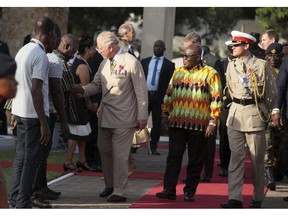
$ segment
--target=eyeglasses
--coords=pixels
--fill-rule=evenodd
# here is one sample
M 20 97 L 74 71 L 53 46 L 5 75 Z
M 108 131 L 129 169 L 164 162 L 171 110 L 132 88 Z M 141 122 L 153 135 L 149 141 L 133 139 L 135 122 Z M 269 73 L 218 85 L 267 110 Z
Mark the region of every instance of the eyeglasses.
M 191 57 L 195 56 L 200 56 L 197 54 L 184 54 L 183 57 L 183 59 L 193 58 Z

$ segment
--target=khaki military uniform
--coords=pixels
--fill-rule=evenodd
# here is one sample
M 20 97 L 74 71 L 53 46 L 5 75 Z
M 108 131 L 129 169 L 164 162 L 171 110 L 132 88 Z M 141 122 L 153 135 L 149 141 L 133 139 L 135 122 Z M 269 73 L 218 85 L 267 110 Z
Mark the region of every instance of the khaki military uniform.
M 242 190 L 244 178 L 244 162 L 246 155 L 246 150 L 245 146 L 247 145 L 251 160 L 252 181 L 254 187 L 253 200 L 258 201 L 262 201 L 264 197 L 264 157 L 266 149 L 265 128 L 268 115 L 273 107 L 276 96 L 276 91 L 275 80 L 266 61 L 258 58 L 251 54 L 243 60 L 238 58 L 232 61 L 228 64 L 226 76 L 227 84 L 229 92 L 233 101 L 230 109 L 226 124 L 228 128 L 229 145 L 231 150 L 231 156 L 228 174 L 228 193 L 229 199 L 234 199 L 242 201 Z M 253 98 L 257 97 L 257 101 Z

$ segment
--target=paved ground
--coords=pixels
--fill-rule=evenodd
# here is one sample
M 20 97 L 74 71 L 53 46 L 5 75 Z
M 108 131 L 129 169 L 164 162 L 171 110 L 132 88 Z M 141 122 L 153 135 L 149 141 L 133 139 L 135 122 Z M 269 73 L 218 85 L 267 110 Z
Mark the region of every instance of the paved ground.
M 101 177 L 93 176 L 86 176 L 74 175 L 67 178 L 62 181 L 57 182 L 49 186 L 52 189 L 63 192 L 61 196 L 58 200 L 52 201 L 53 208 L 127 208 L 134 202 L 138 200 L 143 196 L 153 187 L 161 183 L 163 180 L 156 180 L 136 178 L 129 178 L 128 194 L 128 198 L 126 203 L 114 204 L 108 203 L 105 198 L 100 198 L 98 194 L 103 190 L 104 186 L 104 182 Z M 167 149 L 161 149 L 157 150 L 162 154 L 160 156 L 147 154 L 147 149 L 143 147 L 144 148 L 139 148 L 136 154 L 132 154 L 132 156 L 135 160 L 136 164 L 136 171 L 140 172 L 149 171 L 149 172 L 162 173 L 165 171 L 167 151 Z M 184 161 L 185 163 L 187 159 L 185 157 Z M 159 188 L 160 191 L 163 188 Z
M 130 204 L 138 200 L 153 187 L 154 187 L 162 183 L 162 180 L 155 180 L 136 178 L 129 178 L 129 183 L 128 198 L 126 203 L 116 204 L 107 203 L 105 198 L 100 198 L 98 194 L 101 192 L 104 187 L 104 182 L 101 177 L 89 176 L 79 176 L 75 175 L 62 181 L 55 183 L 50 186 L 51 188 L 62 192 L 61 197 L 57 200 L 52 202 L 53 208 L 114 208 L 128 208 Z M 168 150 L 166 149 L 159 149 L 161 156 L 152 155 L 148 155 L 146 148 L 139 148 L 136 154 L 132 154 L 136 162 L 136 171 L 145 171 L 163 173 L 165 169 L 166 158 Z M 284 196 L 288 196 L 288 185 L 282 182 L 278 182 L 276 191 L 268 191 L 262 207 L 265 208 L 288 208 L 288 203 L 282 200 Z M 184 157 L 183 164 L 187 163 L 187 157 Z M 159 187 L 159 192 L 163 188 Z
M 162 183 L 162 180 L 157 180 L 138 178 L 129 178 L 128 198 L 126 203 L 117 204 L 113 204 L 106 202 L 106 198 L 100 198 L 98 194 L 104 189 L 104 182 L 100 176 L 85 176 L 73 175 L 60 181 L 56 181 L 49 186 L 52 189 L 63 192 L 59 199 L 51 202 L 53 208 L 58 208 L 71 209 L 75 208 L 90 209 L 123 209 L 127 208 L 134 202 L 138 200 L 152 188 Z M 148 155 L 145 146 L 138 149 L 137 153 L 132 155 L 136 163 L 136 171 L 140 172 L 142 171 L 159 173 L 164 173 L 166 164 L 166 157 L 168 152 L 168 148 L 159 148 L 158 150 L 161 154 L 160 156 L 154 155 Z M 277 182 L 277 186 L 276 191 L 268 191 L 262 206 L 264 208 L 281 208 L 288 209 L 288 202 L 283 202 L 283 197 L 288 196 L 288 183 Z M 5 139 L 0 137 L 0 150 L 6 150 L 11 148 L 11 142 L 9 145 L 10 140 Z M 184 155 L 183 164 L 187 164 L 187 154 Z M 159 187 L 159 192 L 163 188 Z M 162 143 L 161 145 L 166 145 Z

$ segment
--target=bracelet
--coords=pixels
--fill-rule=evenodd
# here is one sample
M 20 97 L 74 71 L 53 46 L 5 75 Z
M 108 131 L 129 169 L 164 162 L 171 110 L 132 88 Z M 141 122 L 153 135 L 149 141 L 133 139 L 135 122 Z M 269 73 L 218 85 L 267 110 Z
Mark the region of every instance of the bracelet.
M 215 123 L 209 122 L 209 125 L 211 125 L 215 127 L 217 125 Z

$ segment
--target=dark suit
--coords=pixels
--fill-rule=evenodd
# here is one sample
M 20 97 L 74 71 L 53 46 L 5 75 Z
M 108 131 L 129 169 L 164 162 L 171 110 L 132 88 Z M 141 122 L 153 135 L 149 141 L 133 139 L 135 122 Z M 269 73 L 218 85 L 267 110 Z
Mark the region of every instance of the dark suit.
M 216 143 L 216 135 L 218 134 L 214 134 L 214 135 L 209 137 L 208 144 L 208 148 L 204 163 L 204 176 L 205 176 L 209 179 L 211 179 L 213 174 L 214 168 L 214 162 Z M 214 68 L 219 74 L 220 76 L 222 87 L 225 81 L 224 71 L 220 60 L 213 55 L 209 53 L 205 53 L 204 51 L 203 59 L 203 63 Z
M 92 130 L 87 141 L 86 140 L 85 153 L 86 161 L 87 161 L 90 167 L 101 167 L 101 159 L 99 150 L 97 145 L 98 133 L 98 119 L 96 113 L 89 110 L 88 112 L 89 116 L 89 121 Z M 103 60 L 103 57 L 97 51 L 94 56 L 88 60 L 88 63 L 92 71 L 92 75 L 91 80 L 92 80 L 98 70 L 99 66 Z M 98 103 L 99 106 L 102 98 L 102 93 L 97 93 L 99 94 L 92 95 L 90 98 L 93 104 L 94 103 Z
M 129 53 L 135 57 L 136 58 L 137 58 L 134 52 L 134 47 L 133 49 L 132 45 L 130 49 L 128 49 L 128 53 Z
M 151 131 L 151 137 L 150 146 L 152 151 L 157 149 L 157 144 L 159 141 L 161 130 L 161 112 L 162 114 L 161 106 L 164 97 L 166 93 L 167 88 L 173 73 L 175 69 L 175 64 L 167 59 L 165 57 L 163 60 L 163 64 L 160 71 L 159 79 L 158 88 L 156 92 L 148 92 L 148 113 L 152 112 L 152 123 L 153 127 Z M 152 56 L 141 60 L 141 62 L 144 72 L 146 80 L 147 80 L 149 64 L 152 58 Z
M 281 111 L 282 118 L 284 122 L 284 128 L 287 134 L 288 128 L 288 99 L 288 55 L 285 55 L 283 59 L 282 63 L 280 67 L 277 82 L 277 90 L 278 88 L 277 94 L 277 98 L 275 106 L 277 108 L 282 108 Z M 281 159 L 279 163 L 280 168 L 282 172 L 282 175 L 288 175 L 288 165 L 287 167 L 288 161 L 288 144 L 286 143 L 287 144 L 282 146 Z M 281 173 L 279 177 L 281 178 Z M 276 171 L 275 174 L 277 174 Z
M 227 132 L 227 128 L 226 123 L 229 111 L 229 109 L 228 104 L 232 102 L 230 98 L 231 97 L 224 99 L 223 100 L 223 107 L 220 118 L 219 130 L 220 140 L 219 149 L 220 165 L 222 169 L 228 169 L 230 158 L 230 152 L 228 136 Z M 229 62 L 228 58 L 227 58 L 221 62 L 224 70 L 225 73 Z M 226 77 L 223 82 L 222 80 L 222 85 L 223 89 L 225 88 L 226 84 Z M 228 94 L 228 89 L 227 92 Z

